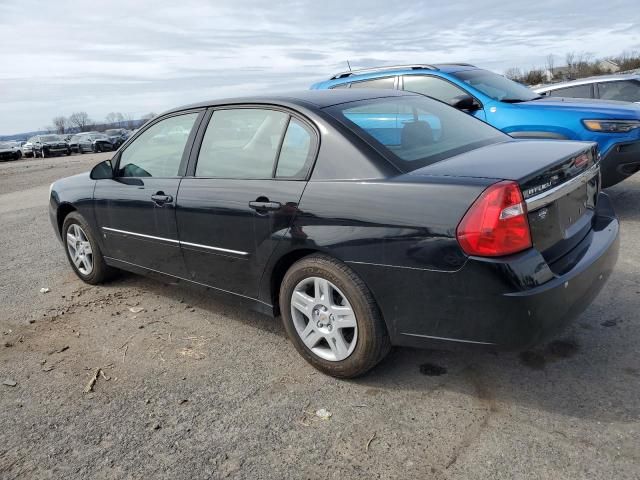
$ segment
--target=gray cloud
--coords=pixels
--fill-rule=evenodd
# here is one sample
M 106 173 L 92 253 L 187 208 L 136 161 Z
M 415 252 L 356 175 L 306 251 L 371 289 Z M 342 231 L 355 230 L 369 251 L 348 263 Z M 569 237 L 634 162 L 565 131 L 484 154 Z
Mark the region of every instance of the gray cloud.
M 232 96 L 303 88 L 346 68 L 347 58 L 354 68 L 385 64 L 465 61 L 498 71 L 514 66 L 543 65 L 547 54 L 556 54 L 560 64 L 566 51 L 590 52 L 601 57 L 640 47 L 640 15 L 635 0 L 600 2 L 538 0 L 535 4 L 487 0 L 437 2 L 427 1 L 393 3 L 354 1 L 227 1 L 184 0 L 180 2 L 113 0 L 101 7 L 78 1 L 0 0 L 0 59 L 0 133 L 11 133 L 39 128 L 50 123 L 52 117 L 82 109 L 99 121 L 111 110 L 138 115 L 208 98 Z

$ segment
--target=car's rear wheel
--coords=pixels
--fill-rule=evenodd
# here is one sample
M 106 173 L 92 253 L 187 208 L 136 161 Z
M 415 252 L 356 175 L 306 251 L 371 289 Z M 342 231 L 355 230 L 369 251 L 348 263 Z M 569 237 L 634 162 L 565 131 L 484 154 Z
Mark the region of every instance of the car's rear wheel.
M 111 277 L 114 271 L 112 268 L 106 265 L 98 244 L 90 228 L 82 216 L 76 212 L 72 212 L 65 218 L 62 229 L 62 236 L 67 257 L 74 271 L 80 279 L 89 284 L 96 284 L 101 283 Z
M 339 378 L 350 378 L 364 374 L 379 362 L 389 351 L 390 343 L 387 331 L 379 309 L 371 293 L 360 277 L 345 264 L 325 255 L 312 255 L 302 259 L 290 267 L 282 282 L 279 301 L 284 325 L 289 337 L 300 354 L 312 365 L 323 372 Z
M 20 160 L 22 156 L 22 155 L 21 151 L 16 151 L 15 154 L 14 159 L 16 160 Z

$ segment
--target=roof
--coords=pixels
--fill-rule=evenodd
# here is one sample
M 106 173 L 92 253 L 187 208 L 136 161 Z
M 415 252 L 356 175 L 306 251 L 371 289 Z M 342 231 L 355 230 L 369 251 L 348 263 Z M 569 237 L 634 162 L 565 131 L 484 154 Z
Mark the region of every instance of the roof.
M 335 89 L 331 90 L 307 90 L 280 94 L 219 99 L 200 102 L 176 108 L 164 113 L 174 112 L 191 109 L 222 105 L 245 104 L 297 105 L 302 107 L 323 108 L 342 103 L 378 98 L 405 96 L 414 96 L 419 95 L 411 92 L 388 89 Z
M 588 77 L 575 80 L 544 85 L 536 89 L 536 91 L 542 91 L 553 90 L 570 86 L 575 86 L 589 84 L 599 82 L 607 82 L 627 80 L 640 80 L 640 74 L 611 74 L 609 75 L 604 75 Z
M 419 64 L 397 65 L 383 66 L 344 71 L 335 74 L 328 80 L 334 80 L 348 78 L 356 78 L 362 75 L 373 74 L 387 72 L 405 72 L 422 70 L 431 71 L 441 71 L 447 73 L 478 68 L 470 64 L 453 62 L 455 63 L 437 64 Z

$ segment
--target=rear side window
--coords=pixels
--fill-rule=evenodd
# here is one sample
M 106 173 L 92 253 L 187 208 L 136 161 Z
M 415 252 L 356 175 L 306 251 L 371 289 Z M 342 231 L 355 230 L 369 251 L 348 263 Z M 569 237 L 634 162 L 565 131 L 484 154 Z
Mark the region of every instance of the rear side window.
M 509 140 L 508 136 L 479 120 L 442 103 L 423 96 L 405 96 L 381 98 L 336 105 L 328 108 L 326 110 L 369 143 L 391 161 L 403 172 L 408 172 L 470 150 L 486 145 Z
M 601 99 L 634 102 L 640 102 L 640 81 L 627 80 L 623 81 L 605 82 L 598 84 L 599 95 Z
M 465 91 L 446 81 L 432 76 L 412 75 L 408 75 L 403 77 L 404 90 L 422 94 L 432 97 L 449 104 L 453 104 L 463 96 L 469 95 Z
M 386 89 L 394 89 L 395 77 L 384 77 L 386 78 L 381 78 L 369 80 L 355 82 L 351 83 L 351 88 L 363 88 Z
M 592 85 L 588 84 L 586 85 L 580 85 L 552 90 L 548 95 L 556 97 L 577 98 L 592 98 Z
M 256 179 L 272 178 L 275 161 L 284 131 L 287 126 L 289 115 L 280 111 L 252 108 L 218 110 L 213 113 L 203 139 L 196 167 L 196 176 L 205 177 Z
M 315 137 L 308 127 L 295 118 L 291 118 L 283 141 L 276 169 L 276 178 L 301 178 L 305 177 L 313 160 L 314 152 L 313 144 Z
M 118 177 L 177 177 L 182 157 L 189 135 L 197 117 L 197 112 L 170 117 L 160 121 L 146 130 L 122 152 L 118 170 Z

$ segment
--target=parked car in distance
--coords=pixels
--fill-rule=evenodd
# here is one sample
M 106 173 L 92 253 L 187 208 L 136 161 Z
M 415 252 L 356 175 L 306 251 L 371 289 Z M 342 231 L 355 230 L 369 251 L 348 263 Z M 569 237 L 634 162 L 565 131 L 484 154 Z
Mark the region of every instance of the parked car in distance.
M 113 156 L 87 173 L 60 180 L 51 185 L 50 218 L 74 271 L 85 283 L 99 284 L 117 268 L 196 286 L 231 297 L 269 315 L 281 314 L 287 334 L 301 355 L 319 370 L 341 378 L 363 374 L 383 358 L 391 345 L 428 346 L 447 344 L 483 345 L 493 348 L 526 348 L 559 331 L 591 302 L 611 272 L 617 259 L 619 225 L 606 194 L 600 192 L 596 144 L 539 140 L 519 141 L 439 101 L 403 91 L 355 90 L 309 91 L 282 97 L 250 98 L 201 103 L 166 112 L 148 123 Z
M 89 132 L 87 133 L 78 135 L 77 144 L 78 153 L 92 152 L 95 153 L 116 150 L 108 136 L 102 133 L 96 132 Z
M 52 134 L 45 135 L 36 135 L 32 141 L 32 151 L 34 157 L 39 156 L 43 158 L 51 156 L 62 155 L 70 155 L 71 153 L 68 143 L 60 135 Z
M 598 76 L 541 86 L 533 90 L 540 95 L 546 96 L 570 98 L 583 98 L 620 101 L 640 103 L 640 74 L 615 74 Z
M 0 161 L 13 160 L 19 160 L 22 156 L 22 151 L 20 146 L 18 142 L 8 141 L 2 141 L 0 144 Z
M 607 102 L 602 100 L 568 99 L 543 97 L 524 86 L 495 73 L 466 64 L 445 64 L 441 65 L 417 65 L 385 67 L 343 72 L 333 75 L 329 80 L 312 85 L 311 89 L 384 88 L 411 91 L 427 95 L 464 110 L 515 138 L 539 138 L 592 141 L 598 143 L 601 155 L 601 170 L 603 187 L 609 187 L 623 180 L 640 169 L 640 105 Z
M 115 129 L 109 129 L 105 130 L 104 134 L 108 137 L 111 142 L 113 146 L 113 150 L 117 150 L 127 139 L 129 135 L 129 131 L 123 128 L 117 128 Z
M 21 147 L 23 157 L 34 157 L 33 150 L 33 145 L 34 137 L 30 137 L 27 141 L 23 143 Z

